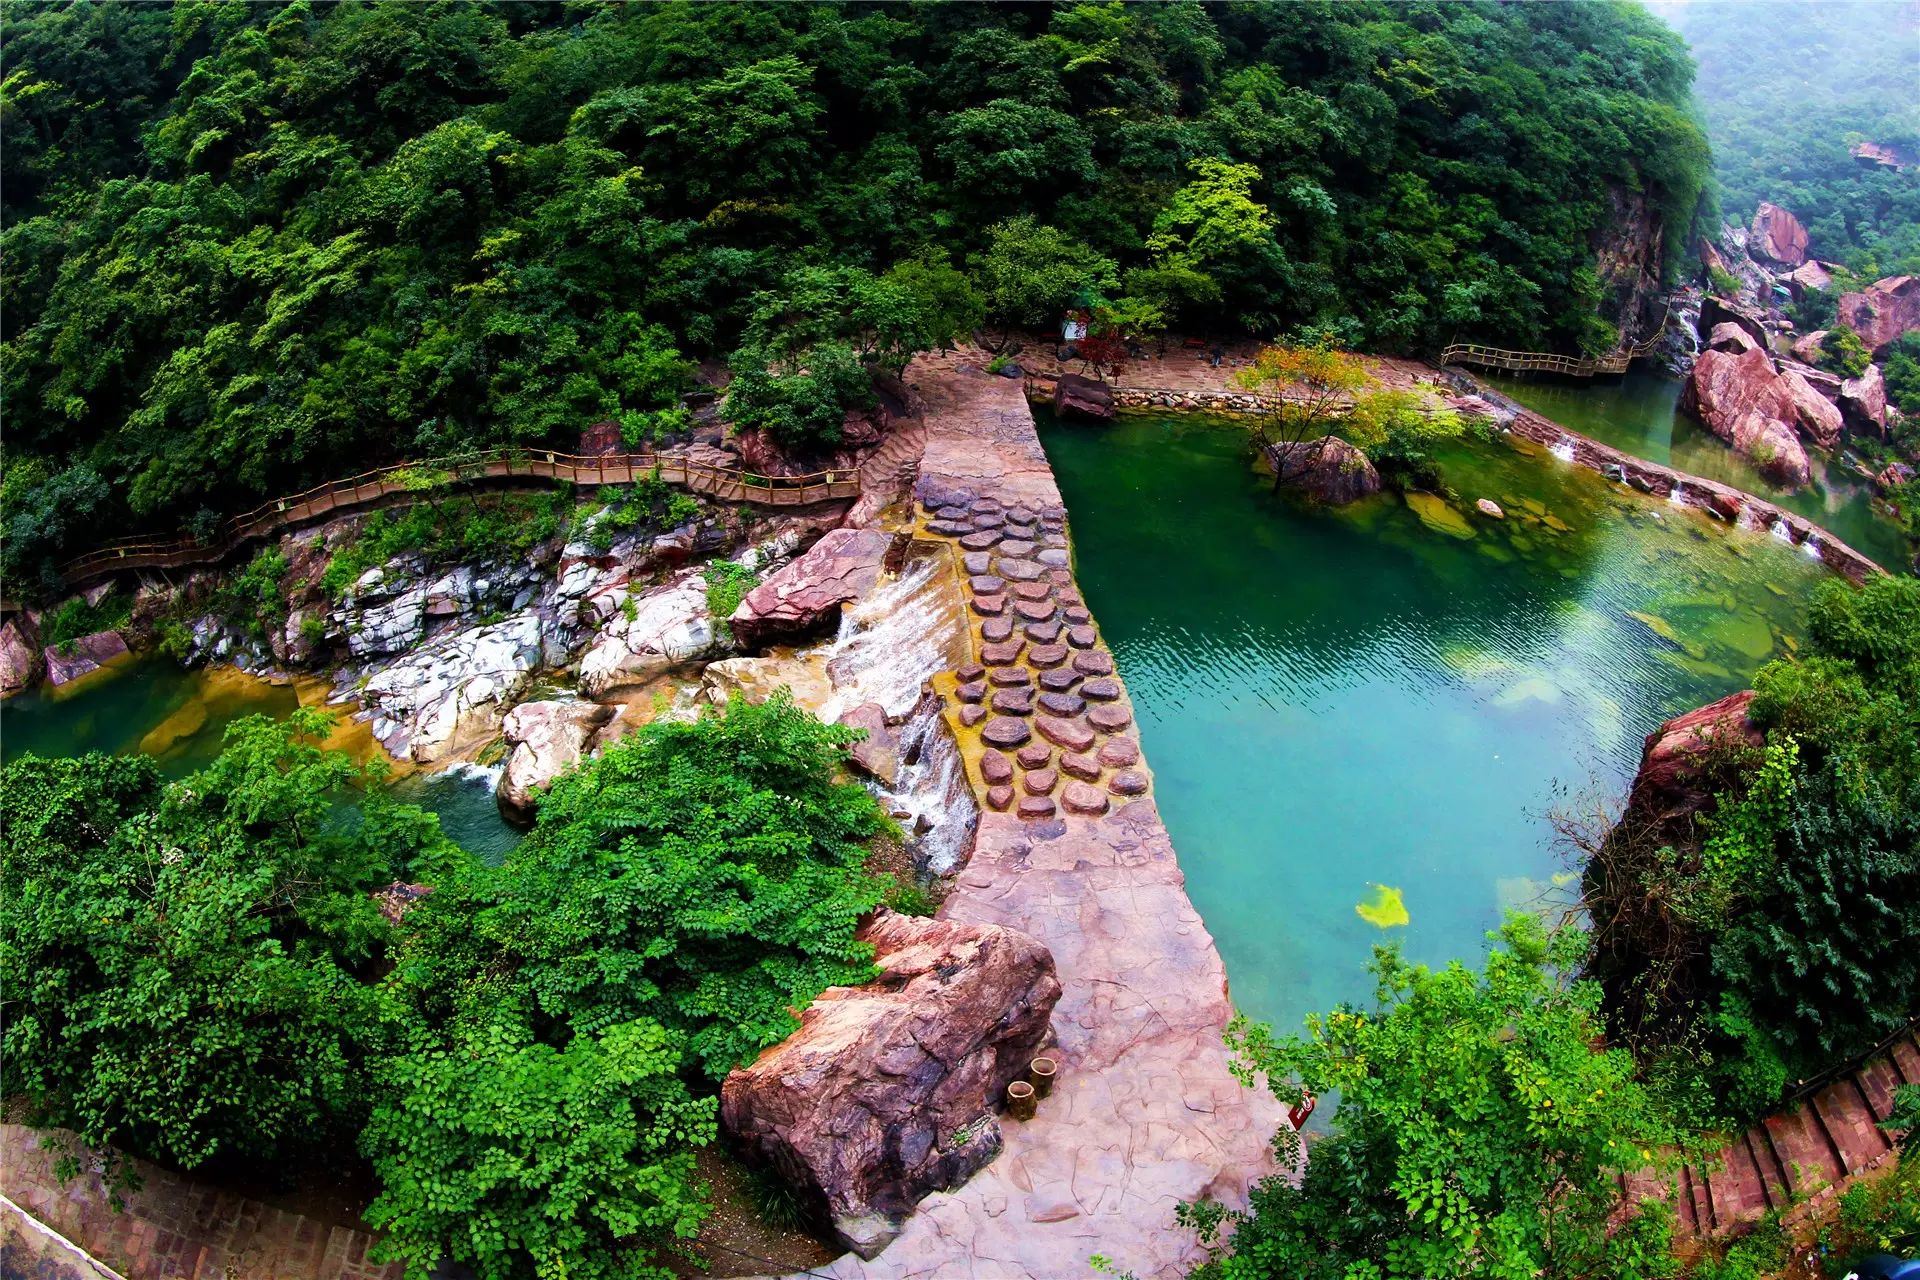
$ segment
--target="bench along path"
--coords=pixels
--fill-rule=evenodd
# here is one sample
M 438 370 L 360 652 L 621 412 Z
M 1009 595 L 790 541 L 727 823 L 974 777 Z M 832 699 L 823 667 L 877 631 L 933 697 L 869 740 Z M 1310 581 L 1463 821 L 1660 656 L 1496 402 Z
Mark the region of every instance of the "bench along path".
M 1209 1196 L 1242 1206 L 1250 1182 L 1273 1171 L 1270 1137 L 1285 1120 L 1276 1100 L 1230 1075 L 1221 1034 L 1231 1014 L 1222 962 L 1187 894 L 1171 843 L 1158 815 L 1122 684 L 1074 585 L 1067 562 L 1064 508 L 1018 381 L 987 375 L 962 353 L 916 360 L 907 377 L 924 402 L 927 443 L 916 489 L 919 534 L 953 542 L 966 572 L 978 663 L 936 677 L 983 810 L 974 850 L 940 914 L 1020 929 L 1051 947 L 1064 991 L 1053 1018 L 1062 1063 L 1060 1082 L 1030 1123 L 1006 1118 L 1003 1154 L 957 1191 L 928 1197 L 886 1251 L 870 1263 L 846 1256 L 826 1271 L 837 1277 L 1062 1277 L 1088 1274 L 1095 1253 L 1140 1276 L 1178 1277 L 1202 1257 L 1194 1237 L 1173 1220 L 1179 1203 Z

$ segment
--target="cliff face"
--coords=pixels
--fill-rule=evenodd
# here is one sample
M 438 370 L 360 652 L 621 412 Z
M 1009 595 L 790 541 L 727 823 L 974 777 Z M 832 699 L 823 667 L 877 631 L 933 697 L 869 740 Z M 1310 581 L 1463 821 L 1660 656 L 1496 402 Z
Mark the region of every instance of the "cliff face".
M 1600 314 L 1620 328 L 1624 340 L 1637 340 L 1648 336 L 1664 316 L 1665 294 L 1661 279 L 1665 230 L 1661 215 L 1651 206 L 1646 194 L 1613 184 L 1608 187 L 1609 214 L 1593 235 L 1594 266 L 1603 290 Z

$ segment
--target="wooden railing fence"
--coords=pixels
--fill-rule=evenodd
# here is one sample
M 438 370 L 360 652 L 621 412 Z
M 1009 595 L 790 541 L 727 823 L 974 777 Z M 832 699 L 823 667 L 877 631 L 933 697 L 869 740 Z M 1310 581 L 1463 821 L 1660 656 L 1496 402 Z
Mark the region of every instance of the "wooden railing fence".
M 231 519 L 205 540 L 186 535 L 170 539 L 125 542 L 101 548 L 70 560 L 59 570 L 69 587 L 111 572 L 217 562 L 247 542 L 331 513 L 370 504 L 396 494 L 423 494 L 444 486 L 495 480 L 561 480 L 585 487 L 636 483 L 656 474 L 660 479 L 721 500 L 777 506 L 800 506 L 827 500 L 858 497 L 862 484 L 853 469 L 776 478 L 690 461 L 681 455 L 647 452 L 581 456 L 542 450 L 495 449 L 452 457 L 394 464 L 277 499 Z
M 1513 351 L 1472 344 L 1451 344 L 1442 350 L 1440 364 L 1467 364 L 1508 371 L 1548 372 L 1577 377 L 1624 373 L 1633 360 L 1651 353 L 1665 331 L 1669 316 L 1648 338 L 1600 357 L 1572 357 L 1554 353 Z

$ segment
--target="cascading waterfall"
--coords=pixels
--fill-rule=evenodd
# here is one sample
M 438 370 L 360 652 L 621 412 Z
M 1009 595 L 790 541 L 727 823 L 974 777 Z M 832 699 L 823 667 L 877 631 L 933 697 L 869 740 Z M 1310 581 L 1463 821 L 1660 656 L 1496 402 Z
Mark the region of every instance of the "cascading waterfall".
M 1549 448 L 1549 452 L 1556 458 L 1563 462 L 1572 462 L 1575 457 L 1575 443 L 1569 438 L 1563 437 Z
M 1781 517 L 1776 517 L 1769 527 L 1769 532 L 1774 538 L 1790 544 L 1794 542 L 1794 533 L 1790 525 Z
M 1685 504 L 1684 492 L 1685 488 L 1684 484 L 1676 482 L 1672 487 L 1667 496 L 1667 501 L 1670 505 L 1679 506 Z
M 1809 535 L 1805 542 L 1801 544 L 1801 551 L 1810 558 L 1818 560 L 1824 557 L 1824 549 L 1816 535 Z
M 868 786 L 907 830 L 917 865 L 934 875 L 953 870 L 967 849 L 978 814 L 958 749 L 941 714 L 940 700 L 925 691 L 927 678 L 966 661 L 964 606 L 944 548 L 910 557 L 898 575 L 843 612 L 839 634 L 826 649 L 826 669 L 834 691 L 819 713 L 829 721 L 867 702 L 879 704 L 890 722 L 899 721 L 901 767 L 891 787 L 869 779 Z

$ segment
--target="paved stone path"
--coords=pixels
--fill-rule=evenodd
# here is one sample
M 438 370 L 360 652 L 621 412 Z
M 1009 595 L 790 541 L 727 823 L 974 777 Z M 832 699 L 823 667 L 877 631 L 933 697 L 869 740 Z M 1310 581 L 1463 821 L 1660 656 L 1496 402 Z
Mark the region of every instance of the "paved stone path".
M 1184 893 L 1184 880 L 1155 807 L 1123 686 L 1069 573 L 1064 509 L 1018 381 L 987 375 L 968 352 L 916 360 L 907 377 L 924 402 L 928 437 L 916 491 L 923 534 L 954 541 L 967 581 L 980 661 L 936 678 L 984 807 L 973 853 L 941 911 L 945 917 L 1006 925 L 1036 936 L 1053 950 L 1064 992 L 1053 1017 L 1062 1067 L 1060 1082 L 1030 1123 L 1005 1120 L 1006 1151 L 961 1188 L 925 1199 L 894 1244 L 870 1263 L 848 1255 L 827 1270 L 836 1277 L 1062 1277 L 1090 1275 L 1095 1253 L 1142 1277 L 1178 1277 L 1203 1257 L 1192 1236 L 1173 1221 L 1176 1205 L 1205 1196 L 1243 1205 L 1249 1183 L 1273 1171 L 1270 1137 L 1285 1120 L 1275 1099 L 1232 1078 L 1221 1034 L 1231 1013 L 1223 967 L 1206 928 Z
M 1911 1028 L 1879 1052 L 1798 1102 L 1744 1132 L 1706 1164 L 1685 1167 L 1680 1174 L 1676 1209 L 1681 1229 L 1693 1235 L 1718 1236 L 1736 1233 L 1773 1211 L 1786 1211 L 1789 1220 L 1815 1214 L 1857 1178 L 1873 1176 L 1897 1161 L 1898 1148 L 1878 1124 L 1890 1115 L 1894 1090 L 1904 1084 L 1920 1083 L 1920 1047 Z
M 49 1146 L 50 1140 L 65 1141 L 84 1152 L 70 1133 L 0 1124 L 0 1161 L 7 1197 L 26 1212 L 129 1280 L 401 1280 L 402 1266 L 376 1266 L 365 1259 L 371 1238 L 366 1232 L 326 1224 L 172 1174 L 143 1161 L 137 1162 L 143 1186 L 125 1196 L 125 1212 L 115 1211 L 99 1176 L 89 1171 L 64 1184 L 52 1172 L 60 1153 Z M 77 1265 L 76 1275 L 90 1274 Z

